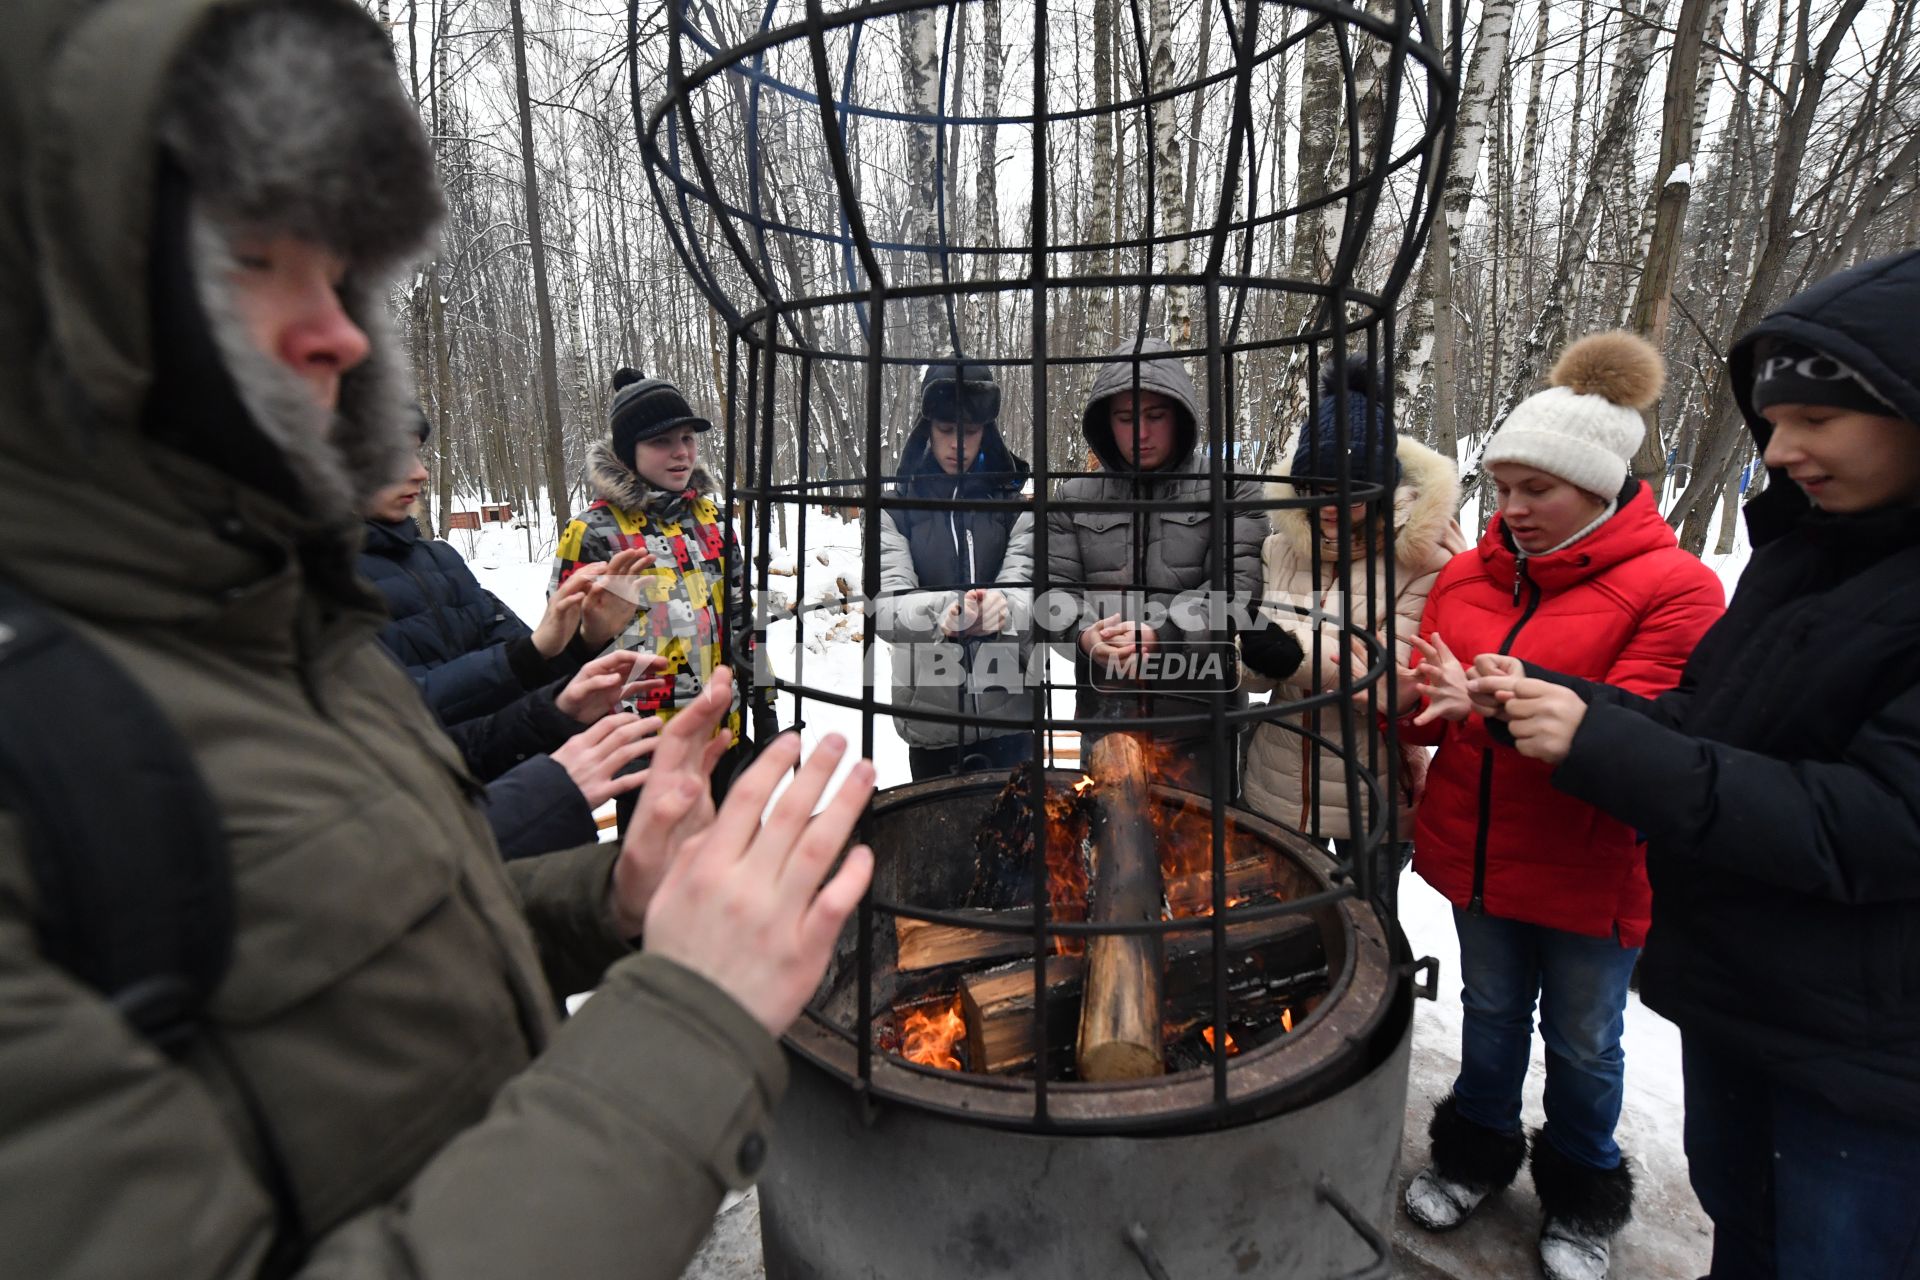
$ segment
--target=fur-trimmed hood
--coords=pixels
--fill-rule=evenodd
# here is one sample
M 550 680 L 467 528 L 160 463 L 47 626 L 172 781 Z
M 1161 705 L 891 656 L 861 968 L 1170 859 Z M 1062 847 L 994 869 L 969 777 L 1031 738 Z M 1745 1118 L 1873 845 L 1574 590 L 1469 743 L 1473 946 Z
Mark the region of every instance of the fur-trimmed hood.
M 1410 436 L 1402 435 L 1397 438 L 1396 451 L 1402 474 L 1394 495 L 1395 549 L 1397 562 L 1420 571 L 1435 569 L 1453 555 L 1443 545 L 1459 505 L 1460 485 L 1457 464 Z M 1272 514 L 1277 535 L 1284 537 L 1302 558 L 1321 553 L 1322 546 L 1310 508 L 1276 509 Z M 1274 482 L 1268 486 L 1268 496 L 1276 499 L 1296 497 L 1297 491 L 1290 482 Z
M 427 244 L 441 209 L 429 146 L 394 72 L 386 34 L 352 0 L 13 0 L 0 56 L 0 240 L 0 510 L 0 572 L 81 616 L 103 620 L 214 618 L 239 593 L 299 562 L 333 594 L 359 604 L 371 598 L 351 584 L 361 501 L 396 476 L 414 444 L 408 359 L 387 325 L 387 288 L 403 257 Z M 259 230 L 310 233 L 349 260 L 342 304 L 373 344 L 370 359 L 343 375 L 336 412 L 317 411 L 291 374 L 269 359 L 233 360 L 241 329 L 236 313 L 204 287 L 227 269 L 220 231 L 249 221 Z M 114 533 L 73 554 L 74 510 L 109 500 Z
M 586 460 L 587 480 L 596 497 L 631 513 L 650 514 L 657 512 L 675 518 L 666 508 L 683 500 L 683 495 L 656 488 L 619 459 L 610 441 L 600 440 L 590 445 Z M 700 494 L 717 497 L 718 489 L 712 476 L 697 462 L 689 479 L 689 489 Z

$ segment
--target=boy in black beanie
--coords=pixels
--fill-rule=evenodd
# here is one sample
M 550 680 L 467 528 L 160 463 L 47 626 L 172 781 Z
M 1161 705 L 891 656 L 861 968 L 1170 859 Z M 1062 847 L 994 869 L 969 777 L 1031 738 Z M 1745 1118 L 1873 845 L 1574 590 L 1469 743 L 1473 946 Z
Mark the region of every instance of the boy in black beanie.
M 632 575 L 622 593 L 637 599 L 638 612 L 613 646 L 658 654 L 667 664 L 656 672 L 667 681 L 657 691 L 641 696 L 634 709 L 669 718 L 699 695 L 722 660 L 722 627 L 733 625 L 733 662 L 737 667 L 748 650 L 750 613 L 744 606 L 744 567 L 719 504 L 716 482 L 699 464 L 697 438 L 713 425 L 695 412 L 673 384 L 623 367 L 615 373 L 609 412 L 610 438 L 592 445 L 586 461 L 596 500 L 567 526 L 559 541 L 550 594 L 586 565 L 609 561 L 618 553 L 633 548 L 651 554 L 651 567 Z M 727 723 L 737 740 L 742 729 L 737 705 Z

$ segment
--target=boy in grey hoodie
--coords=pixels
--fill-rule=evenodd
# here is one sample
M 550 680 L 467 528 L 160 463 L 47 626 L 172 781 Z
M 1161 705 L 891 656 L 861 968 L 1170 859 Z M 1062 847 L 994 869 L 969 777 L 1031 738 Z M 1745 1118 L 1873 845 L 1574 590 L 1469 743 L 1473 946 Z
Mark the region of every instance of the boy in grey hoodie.
M 1166 342 L 1151 337 L 1122 345 L 1096 378 L 1082 420 L 1082 432 L 1103 473 L 1063 480 L 1048 517 L 1047 556 L 1049 587 L 1080 606 L 1078 616 L 1052 630 L 1075 641 L 1077 716 L 1113 721 L 1207 714 L 1213 689 L 1226 690 L 1228 710 L 1244 707 L 1224 612 L 1229 600 L 1209 600 L 1215 584 L 1216 542 L 1211 512 L 1193 507 L 1210 500 L 1210 461 L 1201 443 L 1202 402 L 1192 379 Z M 1255 599 L 1261 587 L 1261 548 L 1271 524 L 1262 510 L 1242 510 L 1229 516 L 1219 589 L 1244 603 Z M 1211 793 L 1210 728 L 1198 721 L 1162 729 L 1158 737 L 1172 748 L 1166 767 L 1176 785 Z M 1255 482 L 1228 480 L 1229 501 L 1258 501 L 1262 492 Z M 1097 503 L 1159 503 L 1151 509 L 1098 508 Z

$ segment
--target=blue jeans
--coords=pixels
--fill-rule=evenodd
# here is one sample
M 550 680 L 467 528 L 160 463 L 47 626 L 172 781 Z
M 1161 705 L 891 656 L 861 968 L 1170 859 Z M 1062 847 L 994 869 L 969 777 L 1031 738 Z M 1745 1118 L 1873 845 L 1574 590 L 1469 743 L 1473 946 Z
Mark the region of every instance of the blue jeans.
M 1911 1280 L 1920 1276 L 1920 1131 L 1847 1115 L 1814 1094 L 1768 1081 L 1742 1053 L 1696 1036 L 1682 1034 L 1686 1148 L 1692 1186 L 1714 1226 L 1711 1280 L 1824 1280 L 1829 1277 Z
M 1531 1053 L 1534 1008 L 1538 999 L 1546 1051 L 1545 1136 L 1567 1158 L 1601 1171 L 1619 1166 L 1621 1156 L 1613 1135 L 1623 1101 L 1624 1053 L 1621 1044 L 1628 980 L 1639 951 L 1614 941 L 1490 916 L 1474 916 L 1456 907 L 1454 913 L 1461 954 L 1464 1018 L 1461 1070 L 1453 1088 L 1461 1117 L 1485 1128 L 1508 1134 L 1521 1130 L 1522 1089 Z

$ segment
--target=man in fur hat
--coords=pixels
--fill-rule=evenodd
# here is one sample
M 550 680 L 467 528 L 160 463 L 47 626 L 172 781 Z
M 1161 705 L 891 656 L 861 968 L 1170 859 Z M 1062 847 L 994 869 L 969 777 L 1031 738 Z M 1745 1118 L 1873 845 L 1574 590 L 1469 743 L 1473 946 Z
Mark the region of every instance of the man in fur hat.
M 179 735 L 219 823 L 231 893 L 231 957 L 184 1045 L 146 1039 L 108 998 L 42 949 L 45 851 L 18 810 L 0 815 L 0 1276 L 679 1276 L 725 1190 L 753 1179 L 784 1072 L 774 1037 L 807 999 L 872 864 L 861 850 L 826 877 L 872 785 L 868 764 L 809 822 L 844 743 L 825 745 L 798 773 L 763 831 L 756 819 L 799 747 L 773 743 L 716 820 L 704 786 L 731 691 L 725 671 L 661 735 L 635 840 L 501 865 L 460 760 L 403 672 L 378 648 L 379 601 L 353 574 L 361 501 L 397 476 L 410 443 L 409 390 L 381 314 L 393 272 L 426 244 L 441 210 L 428 147 L 377 25 L 348 0 L 18 0 L 0 53 L 0 573 L 138 686 Z M 75 546 L 74 511 L 110 521 L 110 535 Z M 556 1026 L 558 996 L 598 985 L 594 1000 Z

